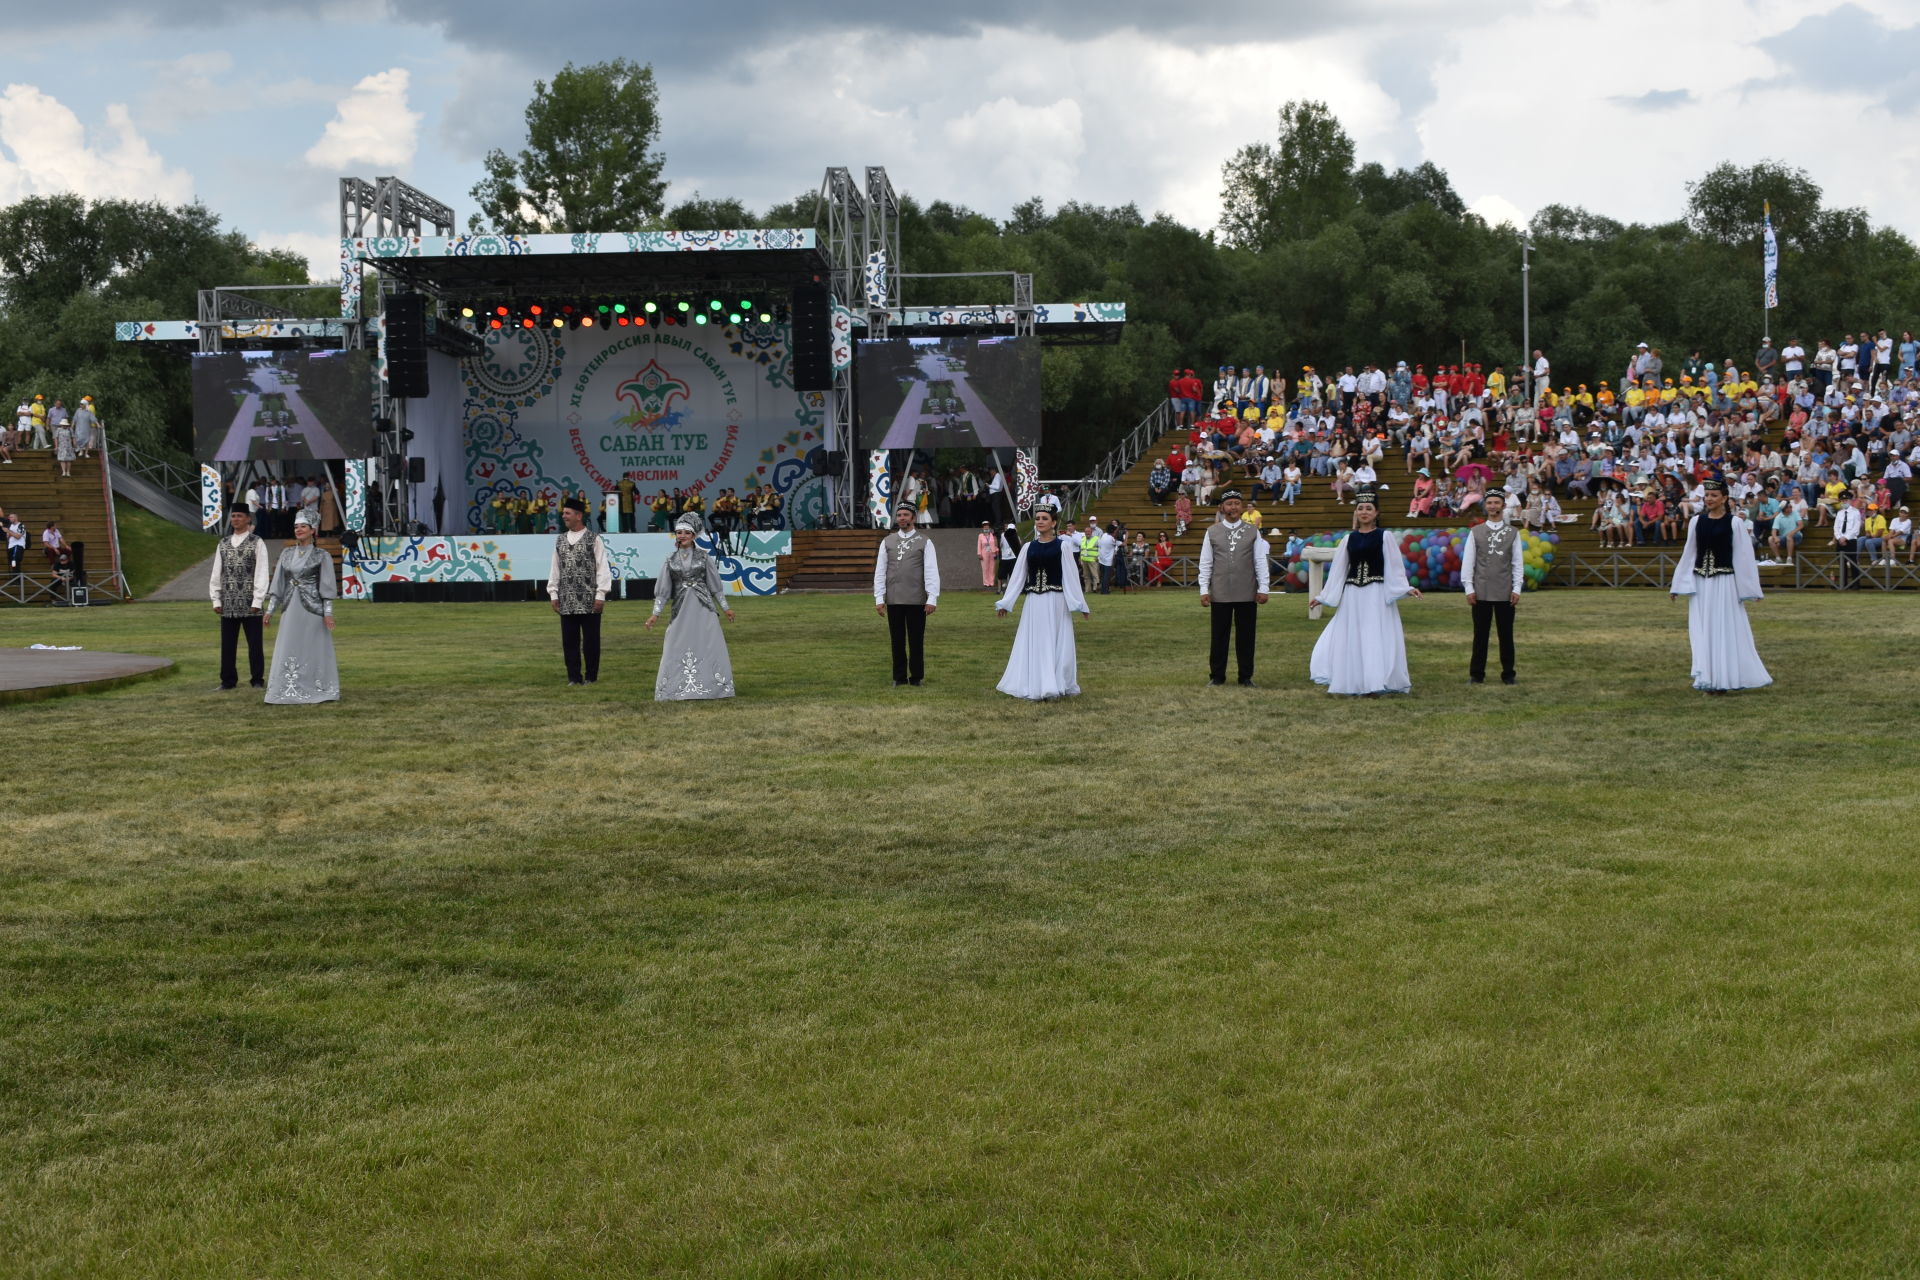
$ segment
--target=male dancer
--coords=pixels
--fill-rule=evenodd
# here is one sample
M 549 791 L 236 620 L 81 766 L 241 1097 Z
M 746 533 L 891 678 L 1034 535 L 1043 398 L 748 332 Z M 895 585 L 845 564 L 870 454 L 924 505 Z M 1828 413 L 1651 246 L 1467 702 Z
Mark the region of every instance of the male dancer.
M 1229 635 L 1234 637 L 1239 685 L 1253 686 L 1256 607 L 1268 601 L 1269 563 L 1256 529 L 1241 520 L 1243 498 L 1236 490 L 1227 490 L 1219 500 L 1220 520 L 1209 528 L 1202 544 L 1199 571 L 1200 603 L 1211 610 L 1210 685 L 1224 685 Z
M 915 505 L 904 500 L 895 506 L 896 530 L 883 539 L 877 554 L 873 585 L 876 612 L 888 621 L 891 645 L 893 685 L 921 686 L 924 676 L 924 638 L 927 617 L 935 613 L 941 588 L 936 553 L 929 538 L 915 527 L 917 512 Z
M 586 503 L 572 496 L 564 502 L 561 513 L 564 531 L 557 535 L 547 582 L 553 611 L 560 616 L 563 653 L 569 686 L 596 683 L 599 664 L 601 617 L 612 580 L 604 540 L 585 527 Z
M 1482 684 L 1485 679 L 1490 627 L 1497 622 L 1503 684 L 1516 684 L 1513 632 L 1514 613 L 1521 596 L 1524 566 L 1518 531 L 1505 520 L 1506 493 L 1492 488 L 1484 496 L 1486 520 L 1469 531 L 1463 550 L 1461 576 L 1473 617 L 1474 632 L 1469 683 Z
M 269 584 L 267 547 L 254 532 L 250 506 L 236 502 L 230 513 L 230 535 L 220 541 L 212 568 L 209 590 L 213 611 L 221 618 L 221 661 L 219 690 L 226 691 L 238 687 L 237 652 L 239 637 L 244 633 L 247 640 L 251 688 L 265 688 L 262 640 L 262 612 Z

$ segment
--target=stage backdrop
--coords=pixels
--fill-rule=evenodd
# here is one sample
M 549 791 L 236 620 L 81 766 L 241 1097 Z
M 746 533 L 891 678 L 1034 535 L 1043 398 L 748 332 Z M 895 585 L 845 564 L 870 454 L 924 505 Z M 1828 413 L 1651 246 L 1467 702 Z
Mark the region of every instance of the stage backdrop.
M 376 583 L 391 581 L 452 583 L 541 580 L 548 575 L 557 534 L 528 535 L 473 535 L 461 537 L 376 537 L 359 539 L 357 546 L 343 551 L 340 594 L 343 599 L 369 599 Z M 762 597 L 777 594 L 777 558 L 791 553 L 791 535 L 783 531 L 748 534 L 736 540 L 736 555 L 721 555 L 712 534 L 702 536 L 698 543 L 716 559 L 724 591 L 731 596 Z M 612 577 L 617 581 L 655 578 L 674 541 L 669 534 L 605 534 Z
M 434 383 L 434 396 L 459 395 L 465 473 L 459 508 L 449 500 L 442 531 L 488 532 L 487 505 L 498 495 L 544 498 L 585 488 L 596 497 L 630 475 L 644 500 L 662 490 L 696 489 L 709 500 L 723 487 L 743 494 L 751 481 L 782 495 L 786 528 L 814 526 L 826 510 L 826 482 L 811 475 L 806 455 L 824 445 L 825 396 L 793 389 L 788 325 L 752 323 L 662 328 L 520 329 L 488 333 L 488 355 L 462 362 L 459 383 Z M 448 457 L 434 440 L 415 451 Z M 421 421 L 444 423 L 451 416 L 431 411 Z

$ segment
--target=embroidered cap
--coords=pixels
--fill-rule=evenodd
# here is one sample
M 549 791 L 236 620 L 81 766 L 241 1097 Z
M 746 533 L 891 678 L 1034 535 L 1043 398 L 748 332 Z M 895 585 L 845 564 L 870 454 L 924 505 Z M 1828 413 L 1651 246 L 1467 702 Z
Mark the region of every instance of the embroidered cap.
M 304 508 L 297 512 L 293 519 L 293 524 L 297 526 L 304 525 L 312 529 L 318 530 L 318 517 L 316 512 L 309 508 Z

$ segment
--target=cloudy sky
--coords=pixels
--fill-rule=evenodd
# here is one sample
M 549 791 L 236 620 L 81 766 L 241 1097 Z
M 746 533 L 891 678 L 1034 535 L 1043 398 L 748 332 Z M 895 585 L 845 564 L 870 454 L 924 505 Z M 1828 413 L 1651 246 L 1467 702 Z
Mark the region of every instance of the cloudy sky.
M 0 0 L 8 59 L 0 78 L 0 203 L 47 191 L 202 201 L 261 243 L 299 248 L 326 275 L 336 254 L 336 178 L 396 173 L 454 206 L 463 223 L 486 148 L 519 146 L 530 85 L 565 64 L 623 55 L 654 65 L 659 80 L 670 197 L 734 195 L 759 208 L 816 187 L 824 166 L 885 164 L 897 189 L 1002 216 L 1023 198 L 1136 204 L 1206 229 L 1217 219 L 1221 163 L 1241 144 L 1271 138 L 1279 104 L 1299 96 L 1326 100 L 1354 135 L 1361 160 L 1439 163 L 1471 206 L 1494 219 L 1521 220 L 1546 203 L 1579 204 L 1620 219 L 1657 221 L 1682 212 L 1686 182 L 1721 161 L 1780 160 L 1807 168 L 1828 195 L 1920 239 L 1920 0 L 1446 0 L 1361 0 L 1338 7 L 1307 0 L 977 0 L 945 10 L 887 0 L 842 0 L 830 7 L 738 0 L 723 7 L 575 0 Z

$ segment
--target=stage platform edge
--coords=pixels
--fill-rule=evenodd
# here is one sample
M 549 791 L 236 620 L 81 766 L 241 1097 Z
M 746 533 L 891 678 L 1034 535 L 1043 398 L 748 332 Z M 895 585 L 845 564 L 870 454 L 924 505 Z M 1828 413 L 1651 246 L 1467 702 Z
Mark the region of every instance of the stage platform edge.
M 83 650 L 73 651 L 0 648 L 0 706 L 77 694 L 97 692 L 148 679 L 163 677 L 176 670 L 173 660 L 145 655 Z

